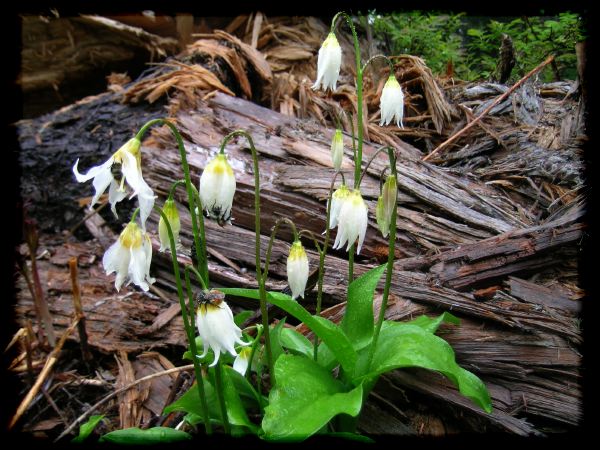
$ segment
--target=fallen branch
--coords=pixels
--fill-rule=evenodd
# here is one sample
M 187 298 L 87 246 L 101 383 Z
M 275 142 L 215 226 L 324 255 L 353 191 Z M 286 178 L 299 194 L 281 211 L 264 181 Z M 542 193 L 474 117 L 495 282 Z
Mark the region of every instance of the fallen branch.
M 423 161 L 427 161 L 440 151 L 440 150 L 456 140 L 474 126 L 496 106 L 509 96 L 513 92 L 518 88 L 528 79 L 554 60 L 554 56 L 550 55 L 546 60 L 528 73 L 503 94 L 500 96 L 493 102 L 480 114 L 472 121 L 462 129 L 442 143 L 422 159 Z

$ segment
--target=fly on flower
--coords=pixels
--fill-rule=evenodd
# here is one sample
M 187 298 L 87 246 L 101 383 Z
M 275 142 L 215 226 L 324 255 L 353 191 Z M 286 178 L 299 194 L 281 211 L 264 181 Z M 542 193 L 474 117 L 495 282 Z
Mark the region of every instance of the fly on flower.
M 384 86 L 381 96 L 380 104 L 381 110 L 381 115 L 380 126 L 389 124 L 393 119 L 398 127 L 404 128 L 402 123 L 404 108 L 404 96 L 401 87 L 393 73 L 389 77 Z
M 234 323 L 232 311 L 224 300 L 225 294 L 220 291 L 212 289 L 203 291 L 195 296 L 196 304 L 196 325 L 204 346 L 203 354 L 198 356 L 201 358 L 205 357 L 210 347 L 213 350 L 215 357 L 211 367 L 217 364 L 220 354 L 227 352 L 233 356 L 237 356 L 234 346 L 236 343 L 245 346 L 250 344 L 241 340 L 242 330 Z
M 336 36 L 333 32 L 330 32 L 328 36 L 323 43 L 318 53 L 317 72 L 317 79 L 315 83 L 312 87 L 313 90 L 318 90 L 321 86 L 325 91 L 328 89 L 336 90 L 336 86 L 341 66 L 342 51 Z
M 236 187 L 236 182 L 234 174 L 225 154 L 219 153 L 208 163 L 201 176 L 199 194 L 202 203 L 207 212 L 208 216 L 216 220 L 221 227 L 227 223 L 231 223 L 231 212 L 234 194 Z
M 149 272 L 152 256 L 152 247 L 150 239 L 147 233 L 141 229 L 135 222 L 130 222 L 122 232 L 117 240 L 104 254 L 102 262 L 107 275 L 116 272 L 115 286 L 118 292 L 126 278 L 128 286 L 132 282 L 145 291 L 149 291 L 149 285 L 155 282 L 154 278 L 150 277 Z
M 114 214 L 117 218 L 116 204 L 126 197 L 125 181 L 133 191 L 130 198 L 138 196 L 142 228 L 145 229 L 145 223 L 153 207 L 155 197 L 152 190 L 142 177 L 141 162 L 140 140 L 134 137 L 117 150 L 107 161 L 100 165 L 93 167 L 83 174 L 78 171 L 78 158 L 73 167 L 73 171 L 78 182 L 82 183 L 92 179 L 95 190 L 95 194 L 90 204 L 90 210 L 105 191 L 109 187 L 108 199 Z

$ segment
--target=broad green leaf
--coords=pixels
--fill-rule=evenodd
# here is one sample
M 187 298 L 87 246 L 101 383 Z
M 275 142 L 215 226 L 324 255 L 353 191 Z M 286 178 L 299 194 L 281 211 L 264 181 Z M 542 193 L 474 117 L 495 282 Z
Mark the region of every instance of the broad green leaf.
M 243 326 L 242 325 L 254 312 L 250 310 L 243 310 L 235 315 L 234 318 L 234 323 L 239 327 Z
M 288 295 L 278 292 L 267 292 L 267 300 L 302 322 L 310 328 L 329 348 L 345 371 L 349 373 L 353 373 L 357 357 L 357 354 L 348 338 L 342 330 L 332 322 L 321 317 L 311 315 L 306 309 Z M 226 294 L 248 298 L 259 299 L 259 291 L 254 289 L 226 288 L 219 289 Z
M 228 419 L 232 425 L 244 426 L 251 430 L 253 433 L 257 433 L 258 427 L 249 420 L 237 389 L 231 378 L 233 377 L 232 373 L 239 374 L 229 366 L 223 366 L 223 387 Z
M 269 404 L 265 409 L 262 425 L 265 439 L 272 440 L 295 441 L 305 439 L 318 431 L 334 417 L 339 414 L 347 414 L 355 417 L 361 410 L 363 393 L 361 385 L 346 393 L 342 383 L 332 377 L 331 373 L 309 358 L 302 356 L 286 354 L 280 357 L 275 365 L 275 375 L 277 383 L 270 392 L 269 399 Z
M 250 422 L 245 412 L 245 410 L 236 388 L 236 384 L 231 379 L 231 372 L 235 372 L 230 366 L 224 366 L 223 375 L 224 393 L 225 401 L 229 423 L 232 425 L 245 426 L 255 433 L 257 426 Z M 203 412 L 197 385 L 194 383 L 180 398 L 165 408 L 162 414 L 166 414 L 176 411 L 181 411 L 193 415 L 188 419 L 192 424 L 203 422 Z M 209 420 L 221 423 L 221 415 L 216 392 L 213 384 L 204 378 L 204 387 L 208 408 Z M 215 370 L 211 368 L 211 373 Z
M 251 400 L 253 405 L 260 406 L 260 398 L 258 393 L 246 378 L 234 370 L 228 370 L 229 377 L 234 385 L 236 390 L 240 396 L 241 400 L 247 399 Z M 266 399 L 263 395 L 263 403 L 266 403 Z
M 447 312 L 445 312 L 439 316 L 435 318 L 431 318 L 425 315 L 420 316 L 413 320 L 404 323 L 406 324 L 415 325 L 420 327 L 431 333 L 435 333 L 442 322 L 443 323 L 451 323 L 456 325 L 460 325 L 460 319 L 453 315 Z
M 120 444 L 140 445 L 147 444 L 156 444 L 182 441 L 192 439 L 192 436 L 185 432 L 166 427 L 156 427 L 144 430 L 138 428 L 130 428 L 113 431 L 102 436 L 99 441 L 102 442 L 108 442 Z
M 303 354 L 310 357 L 313 353 L 313 344 L 303 335 L 294 329 L 289 328 L 285 328 L 281 331 L 280 340 L 282 346 L 299 354 Z
M 80 443 L 87 439 L 92 432 L 100 422 L 105 416 L 103 415 L 92 415 L 87 422 L 81 425 L 79 429 L 79 435 L 70 442 L 74 443 Z
M 490 414 L 492 409 L 490 396 L 483 382 L 475 375 L 459 366 L 456 362 L 453 349 L 445 340 L 416 325 L 385 321 L 382 327 L 378 345 L 373 357 L 370 371 L 359 376 L 353 381 L 355 385 L 376 376 L 394 369 L 406 367 L 419 367 L 437 371 L 449 378 L 458 387 L 460 392 Z
M 355 351 L 367 345 L 372 337 L 374 325 L 373 304 L 374 293 L 380 278 L 386 268 L 386 265 L 382 265 L 367 272 L 352 282 L 348 288 L 348 295 L 345 313 L 341 324 L 341 328 L 345 333 L 353 344 Z
M 276 362 L 280 355 L 285 353 L 280 342 L 280 335 L 285 323 L 285 317 L 274 326 L 270 330 L 271 346 L 271 350 L 272 354 L 273 362 Z

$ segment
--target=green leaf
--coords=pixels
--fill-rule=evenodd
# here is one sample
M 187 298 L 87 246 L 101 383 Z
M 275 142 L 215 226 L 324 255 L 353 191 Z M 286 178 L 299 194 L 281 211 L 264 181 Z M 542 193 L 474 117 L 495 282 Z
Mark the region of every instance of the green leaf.
M 360 411 L 362 404 L 362 386 L 360 385 L 349 392 L 345 392 L 342 383 L 332 377 L 331 373 L 307 357 L 287 354 L 280 357 L 275 365 L 275 375 L 277 383 L 272 389 L 269 396 L 269 404 L 265 409 L 265 415 L 262 422 L 265 439 L 272 440 L 295 441 L 304 439 L 317 432 L 334 417 L 339 414 L 347 414 L 355 417 Z
M 247 416 L 243 405 L 236 389 L 236 384 L 231 379 L 231 375 L 232 368 L 224 366 L 223 376 L 224 392 L 225 401 L 229 423 L 232 425 L 245 426 L 253 432 L 257 430 L 257 426 L 250 422 Z M 203 412 L 197 385 L 194 383 L 180 398 L 165 408 L 162 414 L 168 414 L 174 411 L 181 411 L 192 415 L 190 422 L 195 423 L 203 422 Z M 212 383 L 205 379 L 203 379 L 208 409 L 209 420 L 221 423 L 221 415 L 217 395 Z M 211 368 L 211 372 L 215 369 Z
M 278 322 L 275 326 L 271 328 L 270 332 L 271 342 L 271 347 L 273 362 L 276 362 L 280 355 L 285 353 L 280 342 L 280 335 L 282 330 L 285 323 L 285 317 Z
M 260 398 L 258 393 L 246 378 L 234 370 L 228 370 L 228 374 L 230 379 L 239 395 L 242 400 L 247 399 L 251 400 L 256 406 L 260 406 Z M 263 403 L 266 403 L 266 399 L 263 395 Z
M 353 373 L 356 362 L 357 355 L 350 341 L 343 331 L 332 322 L 324 318 L 312 315 L 290 296 L 279 292 L 267 292 L 267 300 L 302 322 L 306 325 L 324 342 L 325 342 L 340 364 L 348 373 Z M 259 299 L 259 291 L 252 289 L 230 288 L 219 289 L 226 294 L 231 295 L 248 298 Z
M 79 429 L 79 435 L 73 439 L 72 439 L 71 443 L 80 443 L 84 441 L 92 432 L 100 422 L 105 416 L 103 415 L 92 415 L 87 422 L 81 425 Z
M 290 328 L 284 328 L 281 332 L 280 339 L 281 345 L 286 348 L 298 354 L 303 354 L 309 357 L 313 354 L 313 345 L 305 336 L 294 329 Z
M 138 445 L 143 444 L 158 444 L 182 441 L 192 439 L 191 435 L 185 432 L 166 427 L 156 427 L 144 430 L 138 428 L 130 428 L 113 431 L 102 436 L 99 441 L 102 442 L 108 442 L 122 444 Z
M 234 322 L 237 326 L 241 328 L 241 327 L 246 321 L 254 312 L 255 311 L 247 310 L 243 310 L 234 316 Z
M 368 344 L 372 337 L 374 325 L 373 302 L 374 292 L 381 277 L 386 268 L 386 265 L 382 265 L 367 272 L 352 282 L 348 288 L 348 295 L 346 309 L 343 319 L 340 326 L 353 344 L 355 350 L 362 348 Z
M 355 385 L 362 381 L 394 369 L 406 367 L 419 367 L 437 371 L 449 378 L 459 389 L 462 394 L 470 399 L 488 413 L 492 411 L 491 400 L 487 389 L 482 381 L 475 375 L 459 366 L 456 362 L 453 349 L 445 340 L 416 325 L 385 321 L 382 327 L 379 339 L 380 343 L 374 353 L 370 371 L 358 377 L 353 381 Z
M 451 323 L 456 325 L 460 325 L 460 319 L 446 311 L 439 316 L 435 318 L 431 318 L 425 315 L 420 316 L 412 321 L 405 322 L 405 324 L 414 325 L 418 326 L 431 333 L 435 333 L 442 322 L 443 323 Z
M 230 424 L 247 427 L 251 431 L 256 434 L 258 427 L 250 421 L 246 413 L 245 409 L 235 385 L 232 380 L 233 374 L 231 373 L 239 374 L 229 366 L 223 366 L 223 387 L 228 419 Z

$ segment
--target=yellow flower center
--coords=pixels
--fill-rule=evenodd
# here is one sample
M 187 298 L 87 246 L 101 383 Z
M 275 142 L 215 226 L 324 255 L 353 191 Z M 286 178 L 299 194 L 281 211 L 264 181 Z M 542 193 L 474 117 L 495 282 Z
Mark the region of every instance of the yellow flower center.
M 134 222 L 130 222 L 125 228 L 121 234 L 119 238 L 122 245 L 127 248 L 137 248 L 141 246 L 143 241 L 142 233 L 138 225 Z
M 225 174 L 233 176 L 233 171 L 230 165 L 227 160 L 226 154 L 219 154 L 207 165 L 206 170 L 215 174 Z
M 295 241 L 292 245 L 292 246 L 290 250 L 289 259 L 292 260 L 302 259 L 306 258 L 306 253 L 304 248 L 300 241 Z

